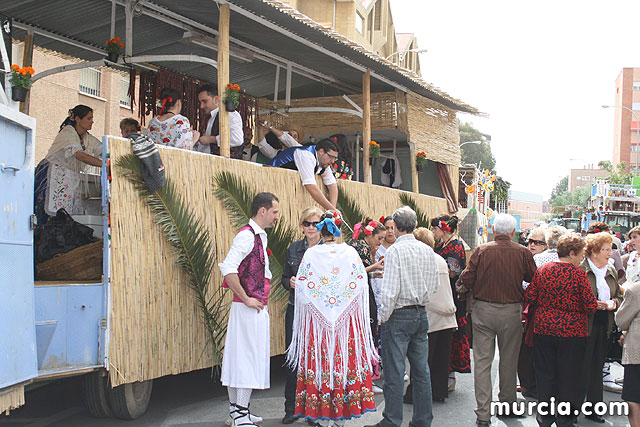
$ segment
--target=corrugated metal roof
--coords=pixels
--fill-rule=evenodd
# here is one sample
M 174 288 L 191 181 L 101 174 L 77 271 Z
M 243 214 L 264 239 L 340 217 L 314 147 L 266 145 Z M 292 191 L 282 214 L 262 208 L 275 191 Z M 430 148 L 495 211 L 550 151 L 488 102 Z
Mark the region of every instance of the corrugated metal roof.
M 362 67 L 371 69 L 374 75 L 371 80 L 371 90 L 376 93 L 393 90 L 389 81 L 458 110 L 475 113 L 476 110 L 386 61 L 382 58 L 313 21 L 282 3 L 271 0 L 232 0 L 230 35 L 234 44 L 246 44 L 261 49 L 271 55 L 296 63 L 304 70 L 312 70 L 336 81 L 330 85 L 295 74 L 292 78 L 291 98 L 300 98 L 361 92 Z M 25 31 L 19 24 L 28 25 L 75 40 L 80 44 L 103 50 L 105 42 L 110 36 L 111 0 L 2 0 L 0 12 L 15 19 L 14 38 L 23 39 Z M 218 7 L 214 1 L 196 0 L 157 0 L 153 3 L 142 2 L 145 13 L 135 17 L 133 25 L 133 55 L 154 54 L 194 54 L 217 59 L 215 50 L 199 46 L 183 39 L 183 35 L 190 26 L 182 23 L 168 23 L 165 15 L 161 21 L 146 11 L 166 8 L 165 14 L 176 14 L 216 32 L 218 24 Z M 260 97 L 273 95 L 276 65 L 256 58 L 249 62 L 243 62 L 231 57 L 230 62 L 230 79 L 241 84 L 249 94 Z M 104 54 L 36 34 L 35 43 L 42 47 L 87 60 L 100 59 Z M 215 82 L 215 72 L 210 67 L 192 63 L 164 63 L 157 64 L 191 76 Z M 125 8 L 119 5 L 116 9 L 116 35 L 125 35 Z M 280 99 L 284 97 L 284 70 L 281 70 Z M 304 42 L 312 43 L 311 47 Z

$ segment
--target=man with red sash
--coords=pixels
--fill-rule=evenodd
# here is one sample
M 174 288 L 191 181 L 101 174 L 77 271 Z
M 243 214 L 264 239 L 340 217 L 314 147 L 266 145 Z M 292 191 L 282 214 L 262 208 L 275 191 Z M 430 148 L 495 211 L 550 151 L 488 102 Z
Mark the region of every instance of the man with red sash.
M 221 375 L 222 384 L 228 388 L 230 411 L 234 426 L 255 426 L 261 419 L 249 413 L 249 403 L 252 389 L 266 389 L 270 387 L 270 324 L 267 306 L 271 275 L 268 256 L 266 228 L 271 228 L 279 218 L 278 198 L 270 193 L 260 193 L 252 200 L 251 211 L 252 217 L 248 225 L 242 228 L 236 236 L 224 261 L 219 266 L 224 277 L 224 284 L 235 293 L 229 315 Z

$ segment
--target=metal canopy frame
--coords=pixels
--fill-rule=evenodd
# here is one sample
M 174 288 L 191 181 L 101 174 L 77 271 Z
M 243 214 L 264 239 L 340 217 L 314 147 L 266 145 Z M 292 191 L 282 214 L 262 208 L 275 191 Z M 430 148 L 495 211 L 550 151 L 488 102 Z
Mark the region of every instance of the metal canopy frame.
M 247 83 L 245 89 L 253 96 L 264 97 L 273 92 L 274 73 L 276 66 L 286 70 L 286 85 L 280 84 L 278 97 L 282 99 L 301 98 L 362 93 L 361 77 L 364 70 L 371 70 L 371 90 L 376 93 L 396 89 L 418 93 L 459 111 L 475 113 L 474 109 L 425 84 L 416 81 L 385 63 L 373 53 L 358 49 L 319 29 L 318 24 L 311 25 L 263 0 L 185 0 L 178 5 L 172 0 L 48 0 L 44 2 L 17 0 L 4 0 L 4 12 L 14 18 L 14 36 L 20 38 L 27 30 L 46 38 L 44 42 L 37 42 L 40 46 L 91 61 L 107 55 L 101 47 L 103 39 L 116 34 L 124 35 L 126 52 L 135 57 L 150 54 L 167 55 L 190 54 L 207 58 L 216 46 L 211 43 L 194 43 L 183 36 L 188 32 L 198 39 L 202 36 L 214 39 L 218 36 L 217 21 L 219 4 L 227 4 L 231 11 L 230 47 L 231 51 L 231 76 Z M 189 76 L 206 79 L 207 68 L 202 68 L 203 62 L 190 64 L 171 64 L 167 67 Z M 232 57 L 235 50 L 240 56 L 250 54 L 253 58 L 243 62 Z

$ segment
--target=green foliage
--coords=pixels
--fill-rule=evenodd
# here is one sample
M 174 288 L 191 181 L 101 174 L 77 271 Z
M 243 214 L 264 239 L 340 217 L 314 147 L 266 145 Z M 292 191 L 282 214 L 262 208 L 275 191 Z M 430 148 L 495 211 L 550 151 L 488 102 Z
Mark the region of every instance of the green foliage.
M 632 183 L 633 177 L 631 173 L 627 172 L 627 166 L 626 162 L 621 162 L 615 165 L 614 165 L 609 161 L 600 161 L 597 165 L 608 171 L 610 174 L 608 181 L 612 184 L 616 184 L 627 185 Z
M 338 186 L 338 194 L 337 207 L 342 214 L 343 219 L 352 231 L 356 223 L 364 220 L 366 216 L 358 204 L 347 195 L 339 184 Z M 345 231 L 347 227 L 342 227 L 344 241 L 348 243 L 352 243 L 352 234 Z
M 124 170 L 127 177 L 133 184 L 154 214 L 154 218 L 171 246 L 176 257 L 176 263 L 188 277 L 189 285 L 194 292 L 203 316 L 204 324 L 207 333 L 214 366 L 221 366 L 227 322 L 225 317 L 229 307 L 224 302 L 222 287 L 218 287 L 216 291 L 210 293 L 209 284 L 215 259 L 210 235 L 200 219 L 191 211 L 170 178 L 166 178 L 164 186 L 154 194 L 149 193 L 140 172 L 140 164 L 138 158 L 132 154 L 119 158 L 115 165 Z
M 494 190 L 491 194 L 491 202 L 495 208 L 498 203 L 508 202 L 508 191 L 511 185 L 508 181 L 506 181 L 500 177 L 496 175 L 496 179 L 494 182 Z
M 495 173 L 496 162 L 491 149 L 487 143 L 483 143 L 481 144 L 466 144 L 461 147 L 461 162 L 463 165 L 470 164 L 480 165 L 480 169 L 488 169 Z M 481 132 L 476 129 L 469 123 L 459 124 L 460 144 L 470 141 L 484 141 L 485 139 Z
M 567 190 L 562 193 L 558 195 L 551 201 L 552 207 L 574 205 L 581 207 L 587 207 L 588 203 L 587 202 L 591 194 L 591 186 L 588 185 L 586 186 L 579 187 L 572 192 Z
M 559 196 L 564 193 L 568 191 L 568 181 L 569 177 L 565 176 L 558 182 L 552 191 L 550 199 L 550 201 L 553 205 L 553 201 Z
M 417 227 L 421 227 L 430 228 L 430 220 L 428 216 L 424 212 L 416 203 L 414 199 L 408 193 L 402 192 L 399 196 L 400 201 L 403 206 L 405 205 L 409 207 L 415 211 L 417 216 Z
M 214 179 L 214 193 L 217 199 L 221 201 L 228 212 L 235 228 L 239 229 L 248 223 L 251 217 L 251 203 L 258 191 L 241 178 L 229 172 L 219 172 Z M 268 246 L 272 253 L 269 258 L 272 277 L 272 284 L 269 298 L 274 301 L 288 300 L 289 291 L 282 286 L 281 279 L 286 259 L 287 249 L 296 238 L 296 231 L 286 226 L 282 222 L 278 222 L 274 228 L 265 230 L 268 237 Z

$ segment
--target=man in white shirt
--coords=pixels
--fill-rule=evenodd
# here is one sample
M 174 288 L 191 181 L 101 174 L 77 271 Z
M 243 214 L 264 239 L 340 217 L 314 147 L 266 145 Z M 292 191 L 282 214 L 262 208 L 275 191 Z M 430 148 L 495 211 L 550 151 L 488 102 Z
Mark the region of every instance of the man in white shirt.
M 380 422 L 371 427 L 398 427 L 402 426 L 405 359 L 409 359 L 413 389 L 413 415 L 410 425 L 417 427 L 429 427 L 432 422 L 432 396 L 430 376 L 428 365 L 428 319 L 425 307 L 440 285 L 438 267 L 434 251 L 428 246 L 416 239 L 412 233 L 417 224 L 417 215 L 411 208 L 404 206 L 394 212 L 393 219 L 397 240 L 386 252 L 381 297 L 381 353 L 385 376 L 383 389 L 384 389 L 385 408 Z
M 314 146 L 304 146 L 292 147 L 284 150 L 277 154 L 269 164 L 270 166 L 279 167 L 297 170 L 301 178 L 302 184 L 314 200 L 326 210 L 337 210 L 336 207 L 338 195 L 337 183 L 331 167 L 338 157 L 338 149 L 334 142 L 328 139 L 324 139 Z M 316 183 L 315 175 L 321 175 L 324 183 L 328 190 L 329 198 L 327 199 Z
M 220 145 L 218 107 L 219 103 L 219 99 L 216 88 L 211 85 L 204 85 L 199 87 L 197 95 L 200 108 L 206 114 L 210 116 L 205 131 L 200 137 L 197 144 L 195 145 L 194 150 L 213 154 L 219 152 L 217 149 Z M 230 134 L 230 144 L 232 157 L 239 157 L 232 154 L 241 152 L 244 141 L 244 136 L 242 119 L 238 111 L 229 112 Z
M 230 413 L 235 425 L 254 426 L 259 419 L 249 413 L 249 401 L 253 389 L 266 389 L 270 387 L 270 321 L 267 306 L 272 274 L 269 268 L 266 228 L 271 228 L 279 218 L 279 207 L 277 197 L 270 193 L 260 193 L 254 197 L 251 207 L 251 220 L 236 236 L 225 259 L 219 266 L 224 278 L 223 285 L 233 290 L 234 298 L 230 308 L 221 374 L 222 384 L 228 388 Z

